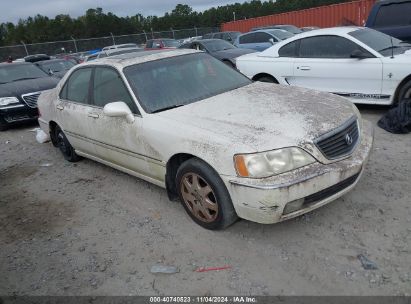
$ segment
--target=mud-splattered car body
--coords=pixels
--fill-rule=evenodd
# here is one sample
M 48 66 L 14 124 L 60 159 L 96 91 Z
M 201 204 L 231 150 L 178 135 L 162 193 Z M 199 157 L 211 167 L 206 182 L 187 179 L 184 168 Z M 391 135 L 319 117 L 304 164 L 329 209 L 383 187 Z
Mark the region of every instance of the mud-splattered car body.
M 68 139 L 78 154 L 98 161 L 165 188 L 172 199 L 176 197 L 175 177 L 179 165 L 188 159 L 195 157 L 210 165 L 219 175 L 228 191 L 236 213 L 239 217 L 261 223 L 275 223 L 307 212 L 334 200 L 352 189 L 359 180 L 370 152 L 373 140 L 372 124 L 363 120 L 355 106 L 345 99 L 334 95 L 296 88 L 291 88 L 262 83 L 249 83 L 241 87 L 188 104 L 156 113 L 147 113 L 124 72 L 128 68 L 143 63 L 181 56 L 210 56 L 203 53 L 190 50 L 140 53 L 138 57 L 131 58 L 126 55 L 87 64 L 72 70 L 64 77 L 55 90 L 41 94 L 38 105 L 42 115 L 39 119 L 41 128 L 52 135 L 56 125 L 63 129 Z M 70 102 L 58 97 L 66 81 L 78 68 L 108 66 L 118 71 L 138 110 L 133 119 L 107 117 L 103 108 Z M 314 160 L 310 164 L 300 168 L 263 178 L 241 177 L 234 162 L 235 156 L 294 147 Z M 353 144 L 337 157 L 327 158 L 319 147 L 318 139 L 343 132 L 345 141 L 347 122 L 357 134 L 347 140 Z M 303 201 L 299 208 L 285 214 L 287 204 L 298 200 Z M 65 119 L 63 113 L 67 111 Z

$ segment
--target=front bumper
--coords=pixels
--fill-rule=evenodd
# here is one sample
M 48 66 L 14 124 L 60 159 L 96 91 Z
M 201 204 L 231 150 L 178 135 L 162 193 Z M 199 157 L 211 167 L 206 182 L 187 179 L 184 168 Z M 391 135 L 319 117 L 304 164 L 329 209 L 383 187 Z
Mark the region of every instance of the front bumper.
M 370 122 L 363 120 L 363 126 L 361 132 L 361 141 L 351 156 L 342 160 L 328 164 L 317 163 L 273 177 L 262 179 L 249 179 L 227 176 L 222 177 L 231 196 L 233 204 L 238 216 L 244 219 L 264 224 L 277 223 L 301 215 L 324 205 L 338 198 L 353 189 L 359 180 L 369 157 L 373 142 L 373 127 Z M 300 210 L 285 214 L 284 210 L 287 203 L 301 200 L 305 200 Z
M 20 104 L 18 105 L 7 108 L 0 108 L 0 118 L 2 122 L 2 123 L 6 123 L 8 125 L 13 125 L 17 124 L 21 122 L 35 120 L 38 116 L 38 112 L 37 108 L 30 108 L 25 105 Z

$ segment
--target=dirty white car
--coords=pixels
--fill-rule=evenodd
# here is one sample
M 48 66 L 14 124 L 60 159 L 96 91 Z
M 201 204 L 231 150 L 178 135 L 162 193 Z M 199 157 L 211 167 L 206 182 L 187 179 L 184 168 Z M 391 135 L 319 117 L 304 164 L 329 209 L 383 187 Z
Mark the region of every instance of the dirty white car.
M 357 108 L 344 98 L 325 93 L 254 82 L 205 53 L 189 50 L 176 51 L 146 52 L 111 57 L 75 67 L 66 75 L 55 89 L 42 94 L 38 102 L 41 128 L 50 134 L 53 144 L 58 146 L 68 161 L 77 161 L 83 156 L 118 169 L 167 189 L 170 199 L 180 198 L 187 212 L 195 222 L 208 229 L 222 229 L 233 223 L 238 217 L 261 223 L 274 223 L 294 217 L 319 207 L 337 198 L 352 189 L 358 182 L 371 149 L 373 139 L 371 124 L 362 120 Z

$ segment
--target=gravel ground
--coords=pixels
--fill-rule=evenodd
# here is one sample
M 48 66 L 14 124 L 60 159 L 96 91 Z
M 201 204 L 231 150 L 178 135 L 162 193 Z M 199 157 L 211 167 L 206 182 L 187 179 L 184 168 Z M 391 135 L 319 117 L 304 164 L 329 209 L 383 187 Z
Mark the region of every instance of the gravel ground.
M 363 178 L 352 192 L 327 206 L 299 218 L 275 225 L 261 225 L 241 220 L 225 231 L 215 232 L 204 230 L 192 222 L 179 203 L 168 201 L 165 190 L 90 160 L 84 160 L 76 164 L 66 162 L 58 150 L 49 143 L 39 145 L 30 131 L 34 126 L 27 126 L 0 133 L 0 295 L 236 295 L 411 295 L 411 186 L 411 135 L 392 135 L 376 127 L 374 149 Z M 149 269 L 156 264 L 176 266 L 179 272 L 174 274 L 152 274 Z M 362 115 L 375 123 L 386 109 L 361 108 Z M 375 263 L 378 270 L 365 270 L 357 257 L 361 254 Z M 195 271 L 198 267 L 219 267 L 229 265 L 231 269 L 199 273 Z

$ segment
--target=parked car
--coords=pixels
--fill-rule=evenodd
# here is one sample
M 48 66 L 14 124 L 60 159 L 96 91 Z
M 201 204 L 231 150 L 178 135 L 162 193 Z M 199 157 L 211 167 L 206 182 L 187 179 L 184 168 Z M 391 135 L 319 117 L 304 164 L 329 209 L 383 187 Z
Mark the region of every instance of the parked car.
M 226 31 L 222 32 L 210 33 L 203 35 L 203 39 L 220 39 L 225 40 L 233 44 L 236 39 L 241 33 L 242 32 L 234 31 Z
M 404 99 L 411 98 L 411 46 L 395 38 L 371 29 L 359 27 L 340 27 L 338 28 L 322 29 L 301 34 L 279 43 L 261 53 L 251 54 L 239 57 L 236 61 L 238 69 L 253 80 L 278 83 L 286 85 L 298 86 L 328 92 L 347 97 L 355 103 L 390 105 Z
M 222 229 L 233 223 L 238 217 L 261 223 L 273 223 L 292 218 L 322 206 L 353 189 L 363 172 L 373 141 L 371 124 L 362 119 L 356 107 L 344 98 L 326 93 L 313 92 L 305 89 L 279 86 L 251 81 L 242 74 L 203 52 L 182 49 L 173 51 L 149 51 L 131 55 L 127 54 L 80 65 L 72 69 L 56 89 L 42 94 L 39 100 L 40 126 L 46 132 L 68 161 L 77 161 L 82 156 L 101 162 L 167 189 L 170 199 L 179 198 L 187 212 L 196 223 L 208 229 Z
M 99 53 L 98 54 L 97 59 L 119 55 L 124 54 L 130 53 L 134 53 L 144 51 L 144 49 L 137 47 L 132 47 L 128 48 L 122 48 L 114 49 L 104 50 Z
M 66 73 L 69 70 L 77 64 L 78 63 L 72 60 L 58 59 L 50 59 L 52 60 L 39 61 L 34 64 L 39 67 L 42 70 L 50 75 L 54 76 L 61 79 Z
M 122 44 L 107 46 L 102 49 L 102 51 L 112 50 L 113 49 L 130 48 L 136 48 L 138 47 L 137 44 L 133 43 L 129 43 L 125 44 Z
M 33 64 L 24 62 L 10 64 L 4 63 L 0 63 L 0 131 L 4 131 L 10 127 L 25 121 L 35 120 L 38 116 L 37 103 L 37 99 L 41 92 L 55 87 L 59 80 L 53 77 L 51 77 Z
M 200 50 L 208 53 L 212 56 L 220 60 L 226 64 L 233 68 L 235 67 L 235 59 L 240 56 L 246 54 L 251 53 L 256 51 L 248 49 L 240 49 L 234 46 L 228 42 L 224 40 L 218 39 L 205 39 L 203 40 L 199 40 L 184 44 L 180 46 L 180 48 Z
M 32 63 L 40 61 L 49 60 L 51 57 L 49 55 L 43 54 L 36 54 L 32 55 L 29 55 L 23 58 L 25 62 L 30 62 Z
M 254 31 L 238 36 L 234 44 L 236 47 L 243 48 L 252 49 L 258 51 L 263 51 L 268 48 L 280 41 L 287 39 L 295 35 L 290 32 L 279 29 L 271 29 L 267 30 L 260 30 Z
M 293 34 L 299 34 L 303 32 L 301 29 L 293 25 L 270 25 L 268 26 L 256 27 L 251 29 L 251 31 L 261 30 L 276 29 L 280 29 L 285 30 Z
M 314 26 L 308 26 L 306 27 L 302 27 L 301 29 L 303 32 L 310 31 L 318 29 L 320 29 L 320 27 Z
M 377 30 L 404 41 L 411 42 L 411 0 L 387 0 L 376 2 L 372 8 L 366 23 L 366 26 Z
M 147 41 L 145 48 L 147 50 L 151 50 L 158 49 L 156 50 L 165 49 L 174 49 L 178 47 L 179 47 L 180 43 L 176 40 L 174 39 L 162 38 L 160 39 L 151 39 Z

